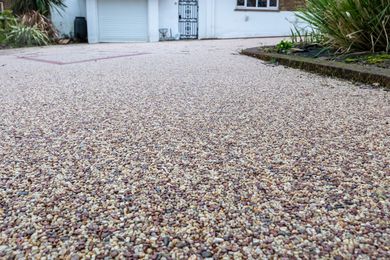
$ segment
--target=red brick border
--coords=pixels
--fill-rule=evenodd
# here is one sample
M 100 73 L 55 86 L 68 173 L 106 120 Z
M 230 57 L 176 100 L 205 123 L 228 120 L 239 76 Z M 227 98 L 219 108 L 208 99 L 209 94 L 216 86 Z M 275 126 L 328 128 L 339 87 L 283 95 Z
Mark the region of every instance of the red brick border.
M 19 59 L 23 59 L 33 61 L 51 64 L 56 65 L 66 65 L 84 63 L 96 61 L 113 59 L 120 58 L 137 56 L 146 55 L 151 53 L 135 53 L 133 54 L 127 54 L 123 55 L 111 56 L 99 58 L 89 59 L 74 61 L 68 62 L 64 62 L 52 60 L 48 60 L 39 58 L 24 56 L 18 56 Z

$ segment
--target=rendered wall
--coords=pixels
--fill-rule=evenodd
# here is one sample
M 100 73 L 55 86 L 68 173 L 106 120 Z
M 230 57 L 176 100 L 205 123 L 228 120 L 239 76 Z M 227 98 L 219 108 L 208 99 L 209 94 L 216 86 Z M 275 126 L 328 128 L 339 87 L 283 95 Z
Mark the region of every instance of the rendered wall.
M 293 12 L 289 11 L 272 12 L 270 11 L 236 11 L 236 0 L 199 0 L 199 18 L 198 22 L 199 34 L 199 39 L 214 38 L 224 38 L 268 36 L 284 36 L 290 34 L 291 22 L 296 20 Z M 97 0 L 66 0 L 67 9 L 62 13 L 53 12 L 52 19 L 55 25 L 61 34 L 69 35 L 73 36 L 74 18 L 77 16 L 87 16 L 88 36 L 90 43 L 95 43 L 99 41 L 98 31 Z M 148 0 L 148 13 L 149 41 L 157 41 L 159 38 L 159 29 L 164 28 L 171 29 L 173 38 L 178 34 L 178 0 Z
M 215 0 L 199 0 L 198 5 L 199 3 L 199 13 L 198 30 L 199 38 L 202 39 L 211 38 L 215 38 Z M 231 1 L 229 0 L 224 0 L 227 1 Z
M 151 42 L 155 42 L 159 41 L 159 7 L 160 1 L 158 0 L 148 0 L 148 23 L 149 37 L 149 41 Z
M 56 10 L 52 10 L 52 18 L 51 16 L 52 21 L 57 29 L 60 33 L 61 36 L 73 36 L 74 32 L 74 21 L 75 17 L 79 16 L 86 17 L 86 0 L 65 0 L 65 4 L 67 7 L 62 11 L 57 12 Z
M 88 39 L 89 44 L 90 43 L 97 43 L 99 42 L 98 23 L 98 13 L 97 0 L 86 0 L 87 4 L 86 3 L 87 17 Z
M 178 0 L 160 0 L 159 3 L 159 29 L 164 28 L 168 29 L 168 36 L 170 36 L 170 31 L 172 31 L 172 37 L 176 37 L 179 33 L 178 20 Z
M 199 38 L 225 38 L 248 37 L 285 36 L 290 34 L 291 22 L 296 20 L 294 12 L 286 11 L 236 11 L 236 0 L 199 0 Z

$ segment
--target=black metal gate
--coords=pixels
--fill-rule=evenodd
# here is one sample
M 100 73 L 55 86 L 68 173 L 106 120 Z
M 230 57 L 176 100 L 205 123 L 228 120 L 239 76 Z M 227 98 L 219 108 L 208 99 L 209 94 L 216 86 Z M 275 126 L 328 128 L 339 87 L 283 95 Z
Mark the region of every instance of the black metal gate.
M 179 27 L 180 39 L 197 39 L 198 37 L 198 0 L 179 0 Z

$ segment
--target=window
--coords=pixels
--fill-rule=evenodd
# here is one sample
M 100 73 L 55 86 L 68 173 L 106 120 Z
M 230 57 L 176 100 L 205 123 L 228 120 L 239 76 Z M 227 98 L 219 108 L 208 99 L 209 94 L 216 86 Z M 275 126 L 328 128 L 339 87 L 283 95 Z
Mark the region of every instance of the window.
M 237 9 L 263 9 L 278 10 L 279 4 L 279 0 L 237 0 Z

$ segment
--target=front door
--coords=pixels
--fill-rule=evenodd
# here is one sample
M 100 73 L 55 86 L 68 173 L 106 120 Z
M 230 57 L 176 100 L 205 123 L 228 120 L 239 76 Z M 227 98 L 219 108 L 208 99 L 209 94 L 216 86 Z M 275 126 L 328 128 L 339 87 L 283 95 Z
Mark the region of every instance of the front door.
M 179 0 L 179 27 L 180 39 L 197 39 L 198 37 L 198 0 Z

